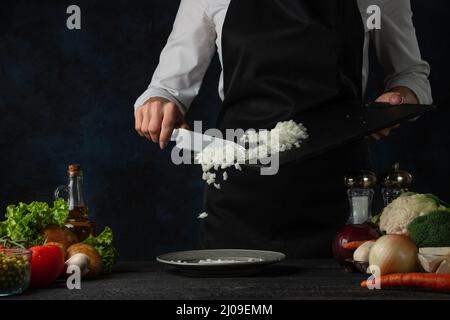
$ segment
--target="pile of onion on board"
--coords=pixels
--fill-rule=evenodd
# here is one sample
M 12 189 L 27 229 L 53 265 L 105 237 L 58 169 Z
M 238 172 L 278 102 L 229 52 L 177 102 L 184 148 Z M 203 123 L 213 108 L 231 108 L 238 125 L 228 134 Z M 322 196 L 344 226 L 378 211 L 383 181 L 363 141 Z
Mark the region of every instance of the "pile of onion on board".
M 381 288 L 398 287 L 413 287 L 441 292 L 450 292 L 450 209 L 448 205 L 434 196 L 427 194 L 405 193 L 384 208 L 383 212 L 373 220 L 384 235 L 377 239 L 346 244 L 355 249 L 353 256 L 354 263 L 365 264 L 369 266 L 367 272 L 381 277 L 365 281 L 360 285 L 364 288 L 374 287 L 378 284 Z

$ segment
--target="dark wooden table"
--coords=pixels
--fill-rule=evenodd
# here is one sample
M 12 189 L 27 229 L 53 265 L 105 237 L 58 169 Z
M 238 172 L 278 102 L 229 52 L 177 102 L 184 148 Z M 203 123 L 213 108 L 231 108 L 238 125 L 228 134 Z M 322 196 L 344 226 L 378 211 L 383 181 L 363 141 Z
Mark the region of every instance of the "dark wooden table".
M 258 276 L 242 278 L 189 278 L 182 276 L 169 267 L 152 262 L 142 262 L 120 263 L 113 274 L 96 280 L 83 282 L 81 290 L 68 290 L 64 282 L 57 283 L 51 289 L 41 290 L 30 290 L 20 296 L 11 298 L 15 299 L 90 299 L 153 299 L 164 300 L 183 299 L 190 300 L 215 299 L 362 299 L 450 299 L 450 294 L 443 294 L 412 290 L 390 290 L 376 291 L 364 290 L 359 287 L 360 281 L 364 279 L 364 275 L 346 273 L 331 260 L 291 260 L 271 267 Z

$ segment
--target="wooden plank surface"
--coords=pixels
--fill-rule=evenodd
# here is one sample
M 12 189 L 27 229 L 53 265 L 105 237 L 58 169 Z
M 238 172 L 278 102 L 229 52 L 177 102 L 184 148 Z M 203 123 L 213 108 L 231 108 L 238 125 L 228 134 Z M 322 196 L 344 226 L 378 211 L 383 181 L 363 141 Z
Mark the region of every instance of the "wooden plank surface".
M 207 299 L 259 299 L 263 300 L 272 299 L 411 299 L 450 299 L 450 294 L 433 293 L 415 290 L 393 290 L 373 291 L 361 289 L 358 284 L 366 276 L 359 274 L 350 274 L 345 272 L 331 260 L 289 260 L 268 269 L 259 276 L 243 278 L 188 278 L 180 275 L 171 268 L 152 262 L 128 263 L 120 263 L 113 274 L 96 280 L 83 282 L 81 290 L 68 290 L 63 282 L 58 283 L 50 289 L 42 290 L 29 290 L 23 295 L 6 299 L 69 299 L 73 300 L 114 299 L 156 299 L 161 300 L 184 299 L 188 300 Z

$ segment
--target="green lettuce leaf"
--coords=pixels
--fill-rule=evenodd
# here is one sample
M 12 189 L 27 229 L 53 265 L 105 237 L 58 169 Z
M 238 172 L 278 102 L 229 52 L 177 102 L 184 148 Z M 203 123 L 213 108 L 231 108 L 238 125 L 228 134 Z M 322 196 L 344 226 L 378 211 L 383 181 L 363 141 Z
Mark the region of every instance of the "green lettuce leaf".
M 103 273 L 109 273 L 112 271 L 113 267 L 117 261 L 118 253 L 116 249 L 113 245 L 113 233 L 110 227 L 106 227 L 102 233 L 96 237 L 91 236 L 82 242 L 92 246 L 97 250 L 102 259 L 103 267 Z
M 25 241 L 31 246 L 43 244 L 44 240 L 40 233 L 44 229 L 50 225 L 55 225 L 60 227 L 64 226 L 69 214 L 69 207 L 67 201 L 60 199 L 53 203 L 53 207 L 50 207 L 47 203 L 39 202 L 33 202 L 29 204 L 21 203 L 17 205 L 11 205 L 7 207 L 5 216 L 6 220 L 0 224 L 0 237 L 7 237 L 13 241 Z
M 6 227 L 5 223 L 4 222 L 0 222 L 0 238 L 6 237 L 7 236 Z

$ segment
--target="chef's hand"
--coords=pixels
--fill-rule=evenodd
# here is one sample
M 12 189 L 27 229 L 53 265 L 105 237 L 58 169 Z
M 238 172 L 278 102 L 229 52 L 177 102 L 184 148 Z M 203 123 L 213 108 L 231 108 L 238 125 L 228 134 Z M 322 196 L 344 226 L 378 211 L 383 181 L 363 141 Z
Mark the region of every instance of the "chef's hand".
M 393 106 L 397 106 L 405 103 L 410 104 L 418 104 L 419 102 L 417 97 L 413 91 L 406 87 L 396 87 L 389 92 L 385 93 L 378 98 L 376 102 L 388 103 Z M 377 140 L 379 140 L 385 137 L 389 136 L 392 130 L 397 128 L 400 126 L 396 124 L 396 126 L 389 128 L 384 129 L 377 133 L 372 134 L 371 137 Z
M 135 110 L 135 128 L 139 135 L 148 139 L 149 140 L 159 144 L 161 149 L 165 148 L 170 140 L 174 128 L 184 128 L 188 129 L 189 127 L 175 103 L 161 97 L 153 97 L 147 101 L 140 107 Z

